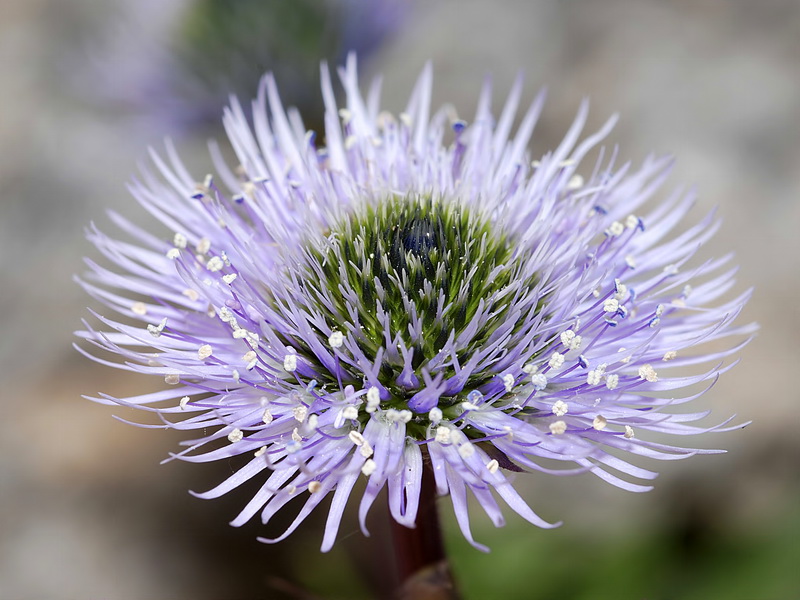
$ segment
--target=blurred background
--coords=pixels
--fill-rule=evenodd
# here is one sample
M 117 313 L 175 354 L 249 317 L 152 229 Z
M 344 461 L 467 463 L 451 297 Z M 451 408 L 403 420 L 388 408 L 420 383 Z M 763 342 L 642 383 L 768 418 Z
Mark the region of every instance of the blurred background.
M 622 0 L 546 2 L 457 0 L 109 0 L 1 0 L 0 5 L 0 315 L 0 415 L 0 598 L 210 599 L 217 598 L 375 598 L 387 594 L 393 579 L 382 510 L 373 509 L 371 538 L 363 538 L 352 518 L 344 524 L 335 551 L 320 555 L 322 511 L 278 547 L 259 544 L 260 525 L 233 529 L 226 524 L 247 500 L 247 488 L 211 503 L 192 498 L 186 490 L 204 491 L 229 474 L 236 465 L 159 464 L 180 438 L 171 432 L 135 429 L 111 418 L 125 412 L 95 405 L 79 397 L 100 390 L 120 396 L 148 391 L 158 383 L 94 365 L 70 348 L 89 300 L 72 280 L 85 255 L 97 256 L 82 235 L 90 220 L 111 232 L 106 208 L 145 221 L 124 187 L 151 146 L 171 136 L 199 180 L 210 169 L 205 140 L 222 136 L 218 117 L 230 91 L 249 101 L 264 70 L 275 70 L 285 105 L 300 106 L 309 128 L 319 128 L 318 63 L 323 58 L 339 63 L 349 48 L 359 50 L 362 78 L 384 73 L 384 105 L 394 112 L 402 108 L 419 70 L 429 58 L 435 69 L 434 105 L 450 101 L 468 121 L 485 74 L 494 78 L 496 107 L 520 69 L 526 74 L 526 98 L 547 84 L 550 95 L 532 148 L 535 155 L 558 143 L 584 94 L 592 97 L 591 129 L 618 110 L 623 118 L 609 141 L 621 145 L 621 155 L 639 162 L 650 151 L 678 158 L 671 184 L 696 184 L 700 197 L 695 220 L 716 204 L 726 222 L 704 255 L 737 251 L 741 289 L 757 289 L 740 322 L 759 321 L 761 333 L 742 354 L 742 363 L 701 400 L 721 419 L 733 413 L 754 424 L 740 432 L 707 437 L 700 443 L 729 449 L 729 454 L 661 464 L 641 463 L 662 473 L 653 492 L 643 495 L 624 493 L 588 475 L 568 478 L 529 477 L 523 493 L 543 518 L 566 521 L 558 531 L 543 531 L 513 518 L 499 531 L 475 512 L 476 538 L 493 548 L 486 556 L 464 542 L 443 502 L 449 550 L 466 599 L 494 598 L 735 599 L 783 600 L 800 597 L 800 393 L 795 379 L 800 358 L 800 234 L 800 4 L 794 0 Z

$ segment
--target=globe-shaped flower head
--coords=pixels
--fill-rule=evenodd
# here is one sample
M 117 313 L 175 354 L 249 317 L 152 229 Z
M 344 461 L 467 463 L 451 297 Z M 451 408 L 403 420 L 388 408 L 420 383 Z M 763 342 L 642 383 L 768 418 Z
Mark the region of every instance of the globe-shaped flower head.
M 168 162 L 153 154 L 161 179 L 147 173 L 130 188 L 137 200 L 170 230 L 153 236 L 114 214 L 112 219 L 134 242 L 113 240 L 92 227 L 89 236 L 117 271 L 92 263 L 83 285 L 94 297 L 140 326 L 97 316 L 107 331 L 87 327 L 81 336 L 120 357 L 117 367 L 162 377 L 169 386 L 147 395 L 99 400 L 156 411 L 167 427 L 199 433 L 176 458 L 201 463 L 246 454 L 250 461 L 216 488 L 198 496 L 215 498 L 256 477 L 264 483 L 232 524 L 241 525 L 259 512 L 264 523 L 292 499 L 302 494 L 305 503 L 283 539 L 326 497 L 332 496 L 322 548 L 332 547 L 346 504 L 359 478 L 367 479 L 358 507 L 362 525 L 378 493 L 387 486 L 392 518 L 411 528 L 417 518 L 423 469 L 431 468 L 439 495 L 449 495 L 462 532 L 472 542 L 466 501 L 470 492 L 497 527 L 504 524 L 498 498 L 531 523 L 548 528 L 513 487 L 507 471 L 588 472 L 625 489 L 642 492 L 655 473 L 630 464 L 621 454 L 673 460 L 705 451 L 649 441 L 651 434 L 687 435 L 718 429 L 690 425 L 707 414 L 674 410 L 697 396 L 699 382 L 713 383 L 736 346 L 715 344 L 711 352 L 691 351 L 698 344 L 749 333 L 750 328 L 731 326 L 748 294 L 722 302 L 734 282 L 729 257 L 686 265 L 718 226 L 712 216 L 672 237 L 694 199 L 679 193 L 651 203 L 665 176 L 670 160 L 650 158 L 637 170 L 599 149 L 595 163 L 580 174 L 583 159 L 608 133 L 614 118 L 597 133 L 579 142 L 587 114 L 586 102 L 559 147 L 533 163 L 526 150 L 544 98 L 538 97 L 512 134 L 522 84 L 515 84 L 497 122 L 490 113 L 490 86 L 483 89 L 473 123 L 454 120 L 452 107 L 430 115 L 431 69 L 425 68 L 403 113 L 395 117 L 380 110 L 378 84 L 361 97 L 353 57 L 339 73 L 347 99 L 339 110 L 327 69 L 322 69 L 322 90 L 326 108 L 324 140 L 305 129 L 298 113 L 284 110 L 272 77 L 263 79 L 250 124 L 235 100 L 223 119 L 239 164 L 229 168 L 212 146 L 216 174 L 197 184 L 168 144 Z M 553 460 L 569 464 L 553 471 Z

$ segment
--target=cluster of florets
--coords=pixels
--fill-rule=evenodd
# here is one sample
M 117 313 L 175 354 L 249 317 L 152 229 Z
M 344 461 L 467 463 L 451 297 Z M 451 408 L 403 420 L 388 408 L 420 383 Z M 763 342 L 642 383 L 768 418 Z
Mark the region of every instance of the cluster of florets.
M 397 118 L 379 111 L 378 86 L 362 99 L 353 60 L 341 72 L 347 108 L 338 111 L 327 70 L 323 70 L 326 145 L 318 147 L 296 113 L 283 111 L 273 79 L 266 77 L 254 107 L 252 128 L 236 102 L 226 114 L 225 125 L 241 166 L 231 171 L 213 150 L 222 187 L 210 176 L 198 186 L 168 146 L 170 165 L 153 157 L 166 183 L 149 175 L 131 188 L 139 202 L 173 231 L 165 242 L 115 215 L 113 219 L 136 243 L 112 240 L 93 228 L 89 236 L 120 273 L 89 262 L 92 272 L 83 284 L 92 295 L 141 326 L 98 317 L 108 331 L 87 330 L 80 335 L 121 357 L 120 368 L 160 375 L 170 386 L 163 391 L 125 399 L 104 396 L 102 401 L 156 411 L 166 427 L 203 432 L 175 457 L 201 463 L 250 453 L 248 464 L 201 498 L 217 497 L 264 472 L 263 485 L 232 524 L 240 525 L 259 512 L 264 523 L 296 495 L 307 492 L 306 501 L 284 539 L 330 492 L 333 496 L 322 549 L 331 548 L 348 498 L 359 477 L 367 478 L 359 512 L 364 532 L 366 514 L 380 491 L 387 486 L 392 517 L 409 528 L 415 524 L 423 470 L 430 467 L 439 494 L 451 497 L 457 520 L 471 542 L 466 491 L 472 492 L 496 526 L 504 523 L 494 493 L 530 522 L 547 527 L 510 484 L 506 471 L 536 470 L 561 474 L 589 472 L 630 491 L 650 489 L 623 478 L 652 479 L 656 474 L 628 463 L 615 451 L 668 460 L 706 452 L 648 441 L 650 432 L 684 435 L 720 428 L 689 425 L 706 415 L 673 410 L 698 395 L 679 395 L 695 384 L 714 381 L 734 348 L 706 353 L 691 350 L 701 343 L 751 331 L 732 324 L 748 295 L 719 302 L 735 282 L 726 258 L 684 267 L 717 227 L 712 217 L 670 239 L 693 198 L 676 194 L 640 213 L 664 179 L 669 160 L 649 158 L 637 172 L 601 151 L 590 173 L 578 173 L 583 160 L 614 123 L 578 144 L 587 111 L 585 102 L 560 147 L 532 163 L 525 152 L 543 102 L 539 96 L 512 139 L 510 132 L 522 85 L 516 84 L 497 122 L 490 116 L 490 88 L 485 87 L 472 125 L 453 119 L 445 108 L 430 118 L 431 73 L 425 69 L 405 112 Z M 559 471 L 540 465 L 541 458 L 572 463 Z M 686 368 L 703 363 L 711 366 L 688 376 Z

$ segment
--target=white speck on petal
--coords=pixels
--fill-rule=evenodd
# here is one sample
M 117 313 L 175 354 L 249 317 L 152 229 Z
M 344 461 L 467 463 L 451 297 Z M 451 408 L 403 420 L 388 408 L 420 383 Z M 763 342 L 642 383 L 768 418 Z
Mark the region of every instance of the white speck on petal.
M 567 413 L 569 408 L 567 403 L 561 400 L 557 400 L 552 406 L 552 413 L 559 417 L 563 416 Z
M 622 234 L 625 228 L 623 224 L 618 221 L 614 221 L 608 228 L 608 233 L 612 236 L 618 236 Z
M 558 369 L 563 365 L 565 358 L 563 354 L 556 352 L 554 352 L 548 362 L 549 366 L 553 369 Z
M 649 382 L 657 382 L 658 378 L 657 374 L 653 367 L 649 363 L 641 366 L 638 370 L 639 377 Z
M 491 474 L 495 474 L 498 471 L 499 467 L 499 462 L 495 459 L 491 459 L 486 465 L 487 469 Z
M 549 425 L 550 432 L 554 435 L 561 435 L 565 433 L 567 428 L 566 424 L 563 420 L 559 420 L 554 422 Z
M 335 331 L 331 333 L 328 339 L 329 345 L 333 348 L 340 348 L 343 344 L 344 339 L 344 335 L 339 331 Z
M 297 368 L 297 358 L 296 354 L 292 353 L 288 353 L 284 358 L 283 365 L 285 371 L 290 372 L 294 372 Z
M 475 453 L 475 449 L 471 442 L 465 442 L 458 447 L 458 451 L 460 456 L 464 459 L 471 457 Z
M 209 344 L 204 344 L 199 347 L 197 354 L 199 360 L 204 360 L 212 355 L 213 349 Z
M 355 430 L 351 430 L 348 435 L 349 438 L 353 444 L 360 447 L 366 441 L 362 434 Z
M 546 388 L 548 382 L 547 377 L 543 374 L 534 374 L 531 378 L 532 385 L 536 391 L 540 391 Z
M 374 413 L 380 405 L 380 393 L 377 387 L 370 387 L 367 391 L 366 398 L 367 396 L 366 413 Z
M 606 387 L 610 390 L 614 390 L 618 386 L 619 378 L 618 374 L 610 374 L 606 376 Z
M 502 376 L 504 386 L 507 392 L 511 392 L 514 386 L 515 380 L 514 376 L 509 373 Z
M 155 337 L 159 337 L 163 331 L 165 327 L 167 322 L 167 318 L 163 318 L 159 324 L 157 325 L 148 324 L 147 327 L 148 332 Z
M 173 245 L 177 248 L 183 249 L 187 247 L 188 240 L 186 236 L 180 232 L 176 232 L 173 237 Z
M 131 310 L 135 315 L 143 316 L 147 314 L 147 306 L 142 302 L 136 302 L 131 306 Z
M 435 441 L 441 444 L 446 444 L 450 442 L 451 434 L 449 428 L 441 426 L 436 429 L 435 436 Z
M 625 429 L 624 438 L 629 439 L 633 438 L 635 434 L 633 428 L 627 425 L 626 424 Z
M 361 469 L 362 472 L 365 476 L 369 476 L 373 474 L 377 468 L 376 462 L 372 459 L 367 459 L 363 465 Z
M 307 416 L 308 412 L 308 408 L 303 404 L 293 407 L 292 413 L 296 421 L 300 422 L 300 423 L 304 422 Z
M 595 430 L 601 431 L 606 428 L 607 424 L 607 419 L 601 415 L 597 415 L 593 420 L 592 425 Z
M 218 256 L 214 256 L 207 261 L 206 268 L 211 272 L 216 272 L 221 270 L 225 267 L 223 260 Z
M 228 434 L 227 439 L 232 443 L 240 442 L 243 438 L 243 433 L 240 429 L 236 428 Z

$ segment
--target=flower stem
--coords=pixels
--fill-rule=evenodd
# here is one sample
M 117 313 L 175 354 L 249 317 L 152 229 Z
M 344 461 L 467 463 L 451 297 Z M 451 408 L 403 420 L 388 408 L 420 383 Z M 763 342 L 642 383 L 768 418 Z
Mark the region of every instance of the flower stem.
M 458 596 L 445 552 L 441 529 L 436 504 L 436 490 L 433 474 L 428 457 L 425 456 L 420 495 L 420 502 L 415 529 L 408 528 L 390 519 L 399 584 L 397 596 L 399 600 L 417 599 L 422 600 L 458 600 Z

